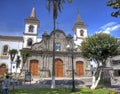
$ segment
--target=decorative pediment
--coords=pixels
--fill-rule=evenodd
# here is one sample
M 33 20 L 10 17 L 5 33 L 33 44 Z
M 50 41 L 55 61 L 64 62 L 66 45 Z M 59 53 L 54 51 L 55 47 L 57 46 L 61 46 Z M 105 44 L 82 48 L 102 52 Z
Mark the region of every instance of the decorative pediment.
M 55 38 L 57 39 L 61 39 L 66 38 L 66 37 L 65 33 L 61 30 L 58 30 L 51 32 L 50 36 L 52 36 L 53 38 L 55 32 Z
M 45 42 L 41 41 L 41 42 L 33 44 L 34 45 L 30 48 L 33 50 L 43 51 L 47 50 Z
M 42 36 L 42 41 L 37 43 L 33 44 L 31 49 L 33 50 L 42 51 L 53 51 L 53 45 L 54 33 L 55 35 L 55 44 L 56 48 L 59 48 L 59 51 L 63 51 L 62 50 L 64 51 L 66 47 L 66 44 L 69 40 L 70 42 L 72 38 L 69 34 L 69 36 L 66 36 L 64 32 L 61 30 L 58 30 L 51 32 L 49 36 L 47 33 L 44 33 Z M 58 51 L 57 49 L 55 50 Z

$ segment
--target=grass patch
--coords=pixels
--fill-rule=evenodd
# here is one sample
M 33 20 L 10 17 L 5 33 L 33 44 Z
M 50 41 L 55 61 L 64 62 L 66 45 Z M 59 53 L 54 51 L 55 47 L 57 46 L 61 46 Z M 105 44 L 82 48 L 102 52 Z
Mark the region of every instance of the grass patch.
M 100 89 L 92 90 L 89 88 L 78 88 L 77 87 L 76 92 L 71 92 L 71 89 L 69 88 L 59 88 L 55 89 L 45 88 L 44 89 L 42 88 L 36 89 L 38 88 L 34 89 L 30 88 L 32 89 L 20 89 L 10 90 L 10 93 L 8 94 L 110 94 L 108 93 L 112 90 L 106 89 Z

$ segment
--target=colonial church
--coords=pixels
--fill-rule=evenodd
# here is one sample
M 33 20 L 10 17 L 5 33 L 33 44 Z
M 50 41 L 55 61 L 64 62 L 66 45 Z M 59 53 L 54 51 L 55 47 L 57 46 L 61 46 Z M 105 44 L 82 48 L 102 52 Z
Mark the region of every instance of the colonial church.
M 20 55 L 20 50 L 23 51 L 27 51 L 31 54 L 30 55 L 28 58 L 24 68 L 24 71 L 29 71 L 31 72 L 33 76 L 39 76 L 50 77 L 52 72 L 53 54 L 53 46 L 54 32 L 55 34 L 55 76 L 58 77 L 67 77 L 71 76 L 72 68 L 72 60 L 71 55 L 72 55 L 71 51 L 67 48 L 68 44 L 71 48 L 72 46 L 74 57 L 73 55 L 75 74 L 77 76 L 85 76 L 89 75 L 89 72 L 90 66 L 87 60 L 86 60 L 81 56 L 80 51 L 80 47 L 79 47 L 81 43 L 87 36 L 87 28 L 85 24 L 82 21 L 80 17 L 80 14 L 76 15 L 77 17 L 77 21 L 73 27 L 74 35 L 74 37 L 73 38 L 71 34 L 67 35 L 66 36 L 65 31 L 58 29 L 54 31 L 53 30 L 50 34 L 44 33 L 42 34 L 42 38 L 38 38 L 38 29 L 40 26 L 40 22 L 37 18 L 36 12 L 35 8 L 33 8 L 29 17 L 25 19 L 25 30 L 22 37 L 14 36 L 0 36 L 0 74 L 3 74 L 6 70 L 7 69 L 9 73 L 11 68 L 11 64 L 10 57 L 8 51 L 12 49 L 17 49 L 19 52 L 18 54 Z M 20 66 L 17 70 L 16 67 L 16 62 L 14 59 L 14 61 L 12 64 L 12 72 L 20 72 L 21 67 Z M 74 45 L 77 45 L 77 48 L 74 48 Z
M 16 36 L 4 36 L 0 35 L 0 75 L 3 75 L 6 71 L 10 72 L 11 68 L 12 67 L 12 73 L 17 72 L 19 73 L 21 71 L 21 67 L 22 63 L 18 69 L 16 67 L 16 61 L 15 59 L 13 63 L 12 61 L 12 65 L 11 67 L 11 63 L 10 58 L 8 51 L 12 49 L 16 49 L 19 51 L 18 55 L 20 55 L 20 51 L 26 51 L 30 53 L 30 55 L 27 60 L 24 67 L 24 73 L 25 71 L 29 71 L 31 72 L 33 77 L 51 77 L 52 72 L 53 56 L 53 40 L 55 39 L 55 77 L 71 77 L 72 73 L 72 61 L 73 61 L 75 73 L 74 73 L 76 77 L 80 77 L 89 76 L 91 75 L 90 69 L 90 65 L 89 61 L 82 57 L 80 53 L 80 46 L 82 41 L 86 38 L 87 38 L 87 27 L 82 21 L 80 17 L 80 14 L 76 15 L 77 16 L 77 20 L 71 29 L 72 30 L 74 31 L 74 36 L 65 34 L 65 31 L 58 29 L 57 29 L 49 34 L 45 33 L 42 34 L 42 38 L 38 38 L 38 29 L 40 26 L 40 22 L 37 18 L 36 12 L 35 8 L 33 8 L 29 17 L 25 19 L 25 31 L 23 32 L 23 36 L 20 37 Z M 67 48 L 69 45 L 69 49 Z M 73 53 L 73 58 L 72 56 Z M 55 33 L 55 37 L 54 36 Z

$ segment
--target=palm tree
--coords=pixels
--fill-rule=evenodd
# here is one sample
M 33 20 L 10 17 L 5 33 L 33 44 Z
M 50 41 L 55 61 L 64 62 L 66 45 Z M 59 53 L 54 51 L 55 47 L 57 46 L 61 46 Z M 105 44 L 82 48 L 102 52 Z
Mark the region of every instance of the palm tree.
M 11 75 L 12 73 L 12 64 L 16 55 L 18 52 L 16 49 L 11 49 L 13 50 L 9 50 L 10 57 L 11 63 Z
M 52 71 L 52 79 L 51 88 L 55 88 L 55 63 L 54 65 L 55 61 L 55 36 L 56 24 L 56 20 L 58 16 L 58 11 L 60 11 L 61 13 L 62 8 L 62 4 L 65 3 L 66 0 L 47 0 L 47 4 L 46 5 L 48 10 L 50 11 L 51 6 L 52 7 L 53 17 L 53 27 L 54 25 L 53 29 L 54 33 L 53 31 L 53 58 Z M 72 2 L 72 0 L 67 0 L 68 2 Z

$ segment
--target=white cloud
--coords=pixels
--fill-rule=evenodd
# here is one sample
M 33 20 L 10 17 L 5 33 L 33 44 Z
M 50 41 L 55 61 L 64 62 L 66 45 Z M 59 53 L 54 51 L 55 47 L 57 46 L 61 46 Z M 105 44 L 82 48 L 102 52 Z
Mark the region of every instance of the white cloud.
M 106 28 L 110 26 L 112 26 L 116 24 L 116 22 L 110 22 L 100 27 L 102 29 Z
M 102 33 L 100 32 L 110 34 L 112 32 L 118 30 L 120 30 L 120 24 L 119 24 L 115 22 L 112 22 L 108 23 L 100 27 L 99 31 L 95 32 L 98 33 Z

